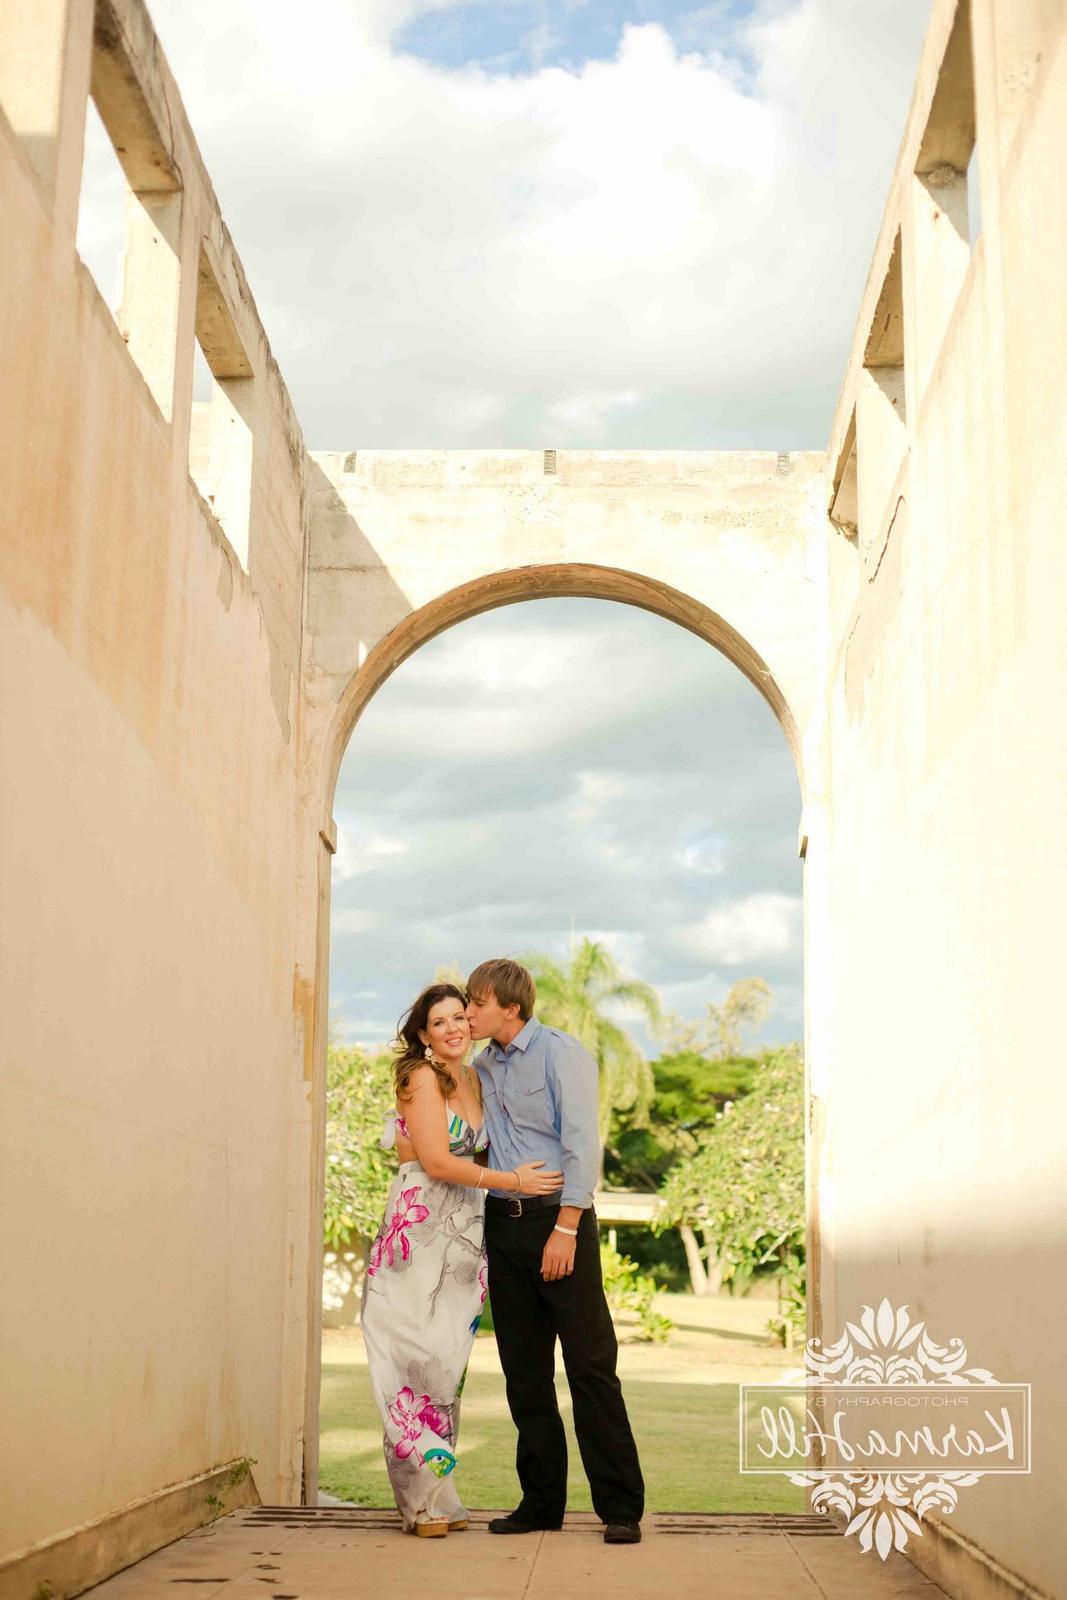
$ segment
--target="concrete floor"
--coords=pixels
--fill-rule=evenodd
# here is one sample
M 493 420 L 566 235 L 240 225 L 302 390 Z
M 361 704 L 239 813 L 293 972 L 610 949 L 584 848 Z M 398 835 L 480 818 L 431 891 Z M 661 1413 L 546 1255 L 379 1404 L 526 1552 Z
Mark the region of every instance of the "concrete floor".
M 884 1564 L 818 1517 L 761 1515 L 652 1515 L 645 1519 L 643 1543 L 635 1547 L 605 1547 L 597 1520 L 590 1514 L 569 1515 L 562 1532 L 503 1538 L 488 1535 L 484 1528 L 492 1512 L 474 1512 L 470 1530 L 431 1541 L 402 1536 L 394 1513 L 320 1507 L 299 1509 L 262 1507 L 235 1512 L 171 1544 L 87 1592 L 91 1600 L 178 1600 L 179 1596 L 241 1600 L 339 1600 L 342 1596 L 377 1595 L 383 1600 L 605 1600 L 704 1600 L 902 1600 L 944 1600 L 944 1593 L 897 1553 Z

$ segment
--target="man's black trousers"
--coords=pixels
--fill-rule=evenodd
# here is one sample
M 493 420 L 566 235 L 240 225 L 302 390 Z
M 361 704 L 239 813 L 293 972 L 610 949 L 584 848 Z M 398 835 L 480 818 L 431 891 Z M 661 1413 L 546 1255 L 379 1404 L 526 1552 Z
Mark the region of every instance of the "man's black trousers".
M 536 1208 L 515 1219 L 487 1207 L 486 1224 L 492 1314 L 510 1410 L 519 1434 L 516 1461 L 522 1496 L 519 1512 L 533 1522 L 559 1523 L 566 1509 L 567 1447 L 554 1384 L 555 1344 L 560 1342 L 572 1400 L 574 1427 L 595 1510 L 603 1522 L 641 1520 L 645 1487 L 616 1369 L 617 1342 L 603 1290 L 596 1219 L 590 1208 L 581 1213 L 572 1275 L 548 1283 L 541 1276 L 542 1253 L 558 1216 L 558 1208 Z

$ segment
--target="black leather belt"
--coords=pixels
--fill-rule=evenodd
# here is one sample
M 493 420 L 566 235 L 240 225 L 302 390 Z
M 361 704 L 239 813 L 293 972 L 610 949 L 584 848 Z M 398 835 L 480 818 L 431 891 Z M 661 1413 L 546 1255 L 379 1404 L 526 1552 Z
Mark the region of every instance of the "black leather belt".
M 561 1201 L 562 1189 L 550 1195 L 501 1197 L 490 1194 L 486 1196 L 486 1209 L 492 1213 L 518 1219 L 532 1210 L 546 1207 L 559 1208 Z

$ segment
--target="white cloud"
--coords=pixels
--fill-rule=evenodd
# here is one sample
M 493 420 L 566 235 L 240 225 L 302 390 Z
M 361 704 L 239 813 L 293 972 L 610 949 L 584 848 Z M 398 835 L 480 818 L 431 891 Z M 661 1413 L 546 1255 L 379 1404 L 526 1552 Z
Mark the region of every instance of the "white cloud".
M 700 23 L 698 7 L 678 35 L 702 47 L 680 50 L 661 22 L 622 28 L 612 58 L 510 72 L 474 67 L 451 70 L 397 51 L 390 38 L 422 6 L 407 0 L 309 0 L 294 28 L 291 6 L 273 0 L 155 0 L 152 8 L 310 443 L 317 448 L 431 444 L 818 444 L 824 436 L 907 106 L 924 0 L 778 0 L 748 21 Z
M 602 438 L 614 413 L 631 410 L 638 405 L 640 397 L 637 391 L 631 389 L 617 392 L 580 392 L 550 403 L 547 408 L 548 421 L 567 437 Z
M 694 840 L 689 841 L 678 850 L 675 857 L 677 863 L 687 871 L 704 876 L 720 876 L 725 871 L 726 861 L 726 841 L 720 837 L 707 838 L 699 837 Z
M 582 930 L 582 935 L 605 947 L 616 961 L 624 977 L 641 977 L 649 971 L 649 955 L 644 932 L 625 929 L 592 927 Z M 620 1018 L 632 1019 L 643 1015 L 639 1008 L 628 1004 L 615 1003 L 609 1008 L 612 1014 Z
M 449 393 L 442 398 L 437 407 L 439 419 L 445 426 L 462 428 L 473 434 L 483 433 L 503 415 L 506 408 L 506 398 L 498 393 L 472 391 Z
M 377 919 L 373 912 L 355 907 L 344 907 L 333 911 L 331 918 L 331 927 L 334 934 L 346 934 L 359 935 L 364 934 L 375 926 Z
M 344 881 L 358 874 L 371 871 L 383 861 L 406 854 L 410 847 L 406 841 L 377 832 L 363 833 L 354 822 L 338 819 L 337 838 L 337 849 L 333 862 L 333 876 L 335 881 Z
M 697 975 L 678 982 L 668 982 L 661 985 L 659 991 L 665 1011 L 683 1018 L 695 1018 L 703 1015 L 709 1003 L 720 1003 L 729 991 L 730 980 L 724 980 L 715 970 L 702 970 Z
M 577 681 L 588 672 L 595 646 L 586 636 L 539 628 L 531 618 L 509 608 L 497 615 L 487 629 L 472 633 L 457 631 L 450 636 L 448 650 L 418 651 L 404 666 L 407 683 L 438 689 L 459 689 L 468 695 L 501 694 L 510 698 L 509 712 L 515 713 L 514 696 L 528 697 Z
M 770 894 L 799 906 L 801 870 L 794 848 L 800 795 L 788 748 L 769 707 L 736 668 L 693 636 L 649 614 L 605 601 L 545 600 L 474 618 L 429 644 L 389 680 L 361 720 L 340 775 L 335 812 L 343 827 L 411 840 L 412 850 L 335 887 L 334 912 L 373 912 L 375 920 L 365 933 L 348 932 L 334 919 L 331 994 L 351 1036 L 378 1038 L 374 1018 L 397 1014 L 441 961 L 468 969 L 488 955 L 540 950 L 565 960 L 573 935 L 602 938 L 626 969 L 661 988 L 668 1009 L 695 1018 L 737 978 L 757 973 L 771 984 L 776 999 L 767 1038 L 800 1036 L 800 939 L 773 953 L 781 938 L 748 939 L 747 947 L 771 951 L 733 966 L 709 950 L 708 913 Z M 456 670 L 457 660 L 511 660 L 524 682 L 532 654 L 554 660 L 564 648 L 582 675 L 561 674 L 537 694 L 518 695 L 502 674 L 493 692 Z M 481 717 L 488 716 L 492 743 L 475 740 Z M 382 999 L 366 1002 L 356 992 L 373 984 Z M 628 1019 L 648 1050 L 656 1043 Z M 584 790 L 585 817 L 573 815 Z M 699 870 L 721 861 L 721 873 Z M 725 954 L 739 953 L 735 936 Z
M 561 43 L 560 35 L 548 22 L 541 22 L 534 28 L 529 30 L 521 36 L 519 43 L 525 56 L 532 66 L 539 69 L 545 60 Z
M 623 776 L 611 772 L 582 770 L 577 773 L 577 792 L 570 809 L 571 823 L 584 824 L 596 821 L 610 803 L 626 798 L 632 787 Z
M 802 903 L 798 897 L 774 892 L 751 895 L 714 909 L 700 923 L 686 931 L 686 942 L 710 961 L 732 966 L 784 955 L 797 947 Z

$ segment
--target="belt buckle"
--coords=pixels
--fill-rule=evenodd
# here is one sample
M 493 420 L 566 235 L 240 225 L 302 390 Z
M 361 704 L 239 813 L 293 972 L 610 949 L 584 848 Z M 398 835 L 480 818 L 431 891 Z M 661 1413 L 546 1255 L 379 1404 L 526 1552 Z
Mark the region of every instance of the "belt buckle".
M 508 1216 L 515 1219 L 523 1217 L 523 1203 L 521 1199 L 517 1197 L 514 1199 L 509 1199 L 507 1203 L 509 1207 Z

